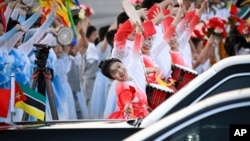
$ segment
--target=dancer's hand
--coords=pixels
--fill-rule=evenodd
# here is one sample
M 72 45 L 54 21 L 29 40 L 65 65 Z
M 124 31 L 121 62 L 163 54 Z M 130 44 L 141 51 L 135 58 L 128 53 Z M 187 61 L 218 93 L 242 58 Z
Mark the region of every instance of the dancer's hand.
M 201 14 L 205 12 L 208 13 L 208 11 L 209 5 L 208 0 L 204 0 L 202 3 L 200 8 L 198 12 L 198 16 L 199 16 L 203 15 Z
M 132 115 L 133 111 L 132 107 L 130 103 L 126 104 L 124 107 L 124 111 L 126 114 L 127 115 Z
M 138 10 L 137 11 L 137 12 L 139 16 L 140 17 L 144 19 L 144 20 L 148 20 L 148 16 L 147 18 L 148 12 L 146 8 L 142 8 Z
M 58 36 L 58 34 L 56 30 L 56 29 L 51 27 L 50 29 L 49 27 L 49 32 L 53 34 L 54 36 Z
M 153 23 L 156 25 L 160 23 L 160 22 L 168 17 L 168 15 L 164 15 L 163 10 L 162 8 L 157 8 L 154 12 L 154 16 Z
M 143 28 L 140 24 L 136 24 L 136 33 L 140 33 L 139 34 L 143 32 L 144 29 Z
M 51 7 L 51 11 L 56 18 L 56 13 L 57 7 L 58 3 L 57 5 L 57 0 L 53 0 L 52 6 Z
M 17 3 L 15 7 L 17 8 L 26 9 L 28 8 L 28 6 L 21 3 Z
M 20 15 L 26 15 L 27 12 L 25 11 L 27 10 L 21 9 L 20 11 Z
M 37 10 L 37 14 L 41 17 L 43 17 L 45 15 L 42 8 L 41 7 Z
M 23 28 L 20 24 L 17 24 L 14 28 L 18 30 L 18 31 L 27 32 L 27 30 Z
M 10 9 L 14 9 L 16 4 L 17 3 L 13 1 L 9 1 L 11 2 L 8 2 L 8 6 Z

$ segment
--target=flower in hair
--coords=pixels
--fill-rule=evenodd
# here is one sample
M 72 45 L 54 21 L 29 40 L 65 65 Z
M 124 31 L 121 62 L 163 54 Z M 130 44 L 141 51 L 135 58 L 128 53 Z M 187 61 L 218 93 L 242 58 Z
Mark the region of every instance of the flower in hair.
M 85 11 L 85 16 L 89 17 L 94 14 L 94 10 L 90 7 L 82 4 L 81 3 L 80 8 Z
M 82 21 L 85 17 L 85 10 L 81 9 L 80 10 L 80 11 L 78 15 L 78 16 Z

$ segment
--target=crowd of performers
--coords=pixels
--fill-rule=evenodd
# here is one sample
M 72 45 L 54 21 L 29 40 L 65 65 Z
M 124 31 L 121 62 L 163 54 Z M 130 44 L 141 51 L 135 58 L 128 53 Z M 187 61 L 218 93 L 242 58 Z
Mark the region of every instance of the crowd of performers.
M 205 0 L 180 0 L 129 0 L 137 10 L 136 14 L 141 18 L 141 24 L 135 23 L 129 17 L 126 12 L 121 9 L 121 13 L 117 13 L 117 19 L 109 25 L 102 27 L 98 30 L 91 23 L 92 8 L 85 6 L 78 6 L 72 1 L 70 9 L 74 26 L 76 40 L 68 45 L 62 45 L 57 41 L 58 29 L 63 26 L 67 26 L 58 9 L 62 1 L 51 1 L 49 6 L 42 5 L 31 12 L 34 7 L 25 4 L 21 1 L 5 1 L 0 4 L 2 9 L 0 34 L 0 88 L 10 88 L 11 73 L 15 74 L 16 81 L 30 87 L 37 58 L 34 44 L 43 44 L 51 46 L 47 60 L 46 67 L 53 69 L 52 86 L 59 120 L 94 119 L 118 119 L 143 118 L 158 106 L 157 101 L 157 91 L 169 96 L 177 92 L 194 78 L 208 69 L 215 63 L 224 58 L 235 55 L 250 54 L 249 35 L 250 29 L 248 17 L 250 13 L 249 0 L 226 1 L 220 0 L 209 1 Z M 13 121 L 21 121 L 23 111 L 15 108 L 16 115 Z M 46 120 L 52 120 L 48 101 L 46 103 Z M 1 118 L 0 120 L 10 120 Z

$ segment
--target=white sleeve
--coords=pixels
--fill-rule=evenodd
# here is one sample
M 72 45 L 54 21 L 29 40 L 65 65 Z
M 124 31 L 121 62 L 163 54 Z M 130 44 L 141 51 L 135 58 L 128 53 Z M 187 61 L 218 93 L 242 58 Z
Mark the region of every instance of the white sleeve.
M 89 63 L 93 63 L 96 59 L 98 62 L 100 58 L 97 50 L 94 44 L 90 43 L 89 43 L 86 53 L 86 59 Z
M 18 20 L 18 18 L 21 8 L 14 8 L 13 13 L 12 11 L 10 18 L 11 16 L 12 20 Z
M 8 5 L 7 8 L 8 9 L 6 9 L 4 14 L 6 22 L 6 26 L 8 22 L 11 14 L 12 10 Z
M 18 40 L 22 37 L 24 33 L 22 32 L 18 32 L 16 33 L 9 39 L 5 42 L 4 47 L 9 53 L 13 47 L 14 47 Z
M 44 35 L 49 27 L 52 23 L 54 19 L 54 15 L 50 14 L 48 18 L 46 20 L 42 25 L 31 38 L 32 39 L 30 39 L 26 42 L 21 45 L 20 48 L 22 48 L 25 52 L 30 53 L 31 49 L 32 51 L 33 45 L 34 43 L 38 43 L 38 42 Z

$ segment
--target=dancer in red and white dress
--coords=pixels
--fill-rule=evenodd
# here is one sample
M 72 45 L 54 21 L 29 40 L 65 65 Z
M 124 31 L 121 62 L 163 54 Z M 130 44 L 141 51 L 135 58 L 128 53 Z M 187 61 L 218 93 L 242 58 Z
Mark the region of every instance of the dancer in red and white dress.
M 116 80 L 116 84 L 115 88 L 117 99 L 117 111 L 113 113 L 108 117 L 111 119 L 124 119 L 139 118 L 143 118 L 149 114 L 147 101 L 147 97 L 146 95 L 139 86 L 137 81 L 135 80 L 139 79 L 133 74 L 144 74 L 142 70 L 138 67 L 141 62 L 139 52 L 140 45 L 139 45 L 141 41 L 141 36 L 140 34 L 136 34 L 135 39 L 135 43 L 132 52 L 131 61 L 130 61 L 128 66 L 126 67 L 122 61 L 118 59 L 115 58 L 107 59 L 101 62 L 99 66 L 103 74 L 107 77 L 111 79 Z

